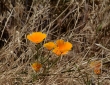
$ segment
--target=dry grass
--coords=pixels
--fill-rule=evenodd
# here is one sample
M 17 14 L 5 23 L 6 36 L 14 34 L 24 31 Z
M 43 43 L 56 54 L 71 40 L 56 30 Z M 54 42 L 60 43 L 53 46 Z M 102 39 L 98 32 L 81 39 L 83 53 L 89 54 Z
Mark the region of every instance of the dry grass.
M 63 0 L 49 1 L 43 0 L 37 1 L 39 0 L 33 0 L 31 7 L 32 9 L 28 10 L 28 6 L 23 4 L 22 0 L 16 0 L 16 1 L 12 6 L 11 0 L 6 2 L 5 3 L 4 9 L 0 9 L 2 13 L 1 12 L 0 19 L 0 85 L 97 85 L 99 81 L 100 85 L 110 85 L 110 70 L 109 72 L 110 66 L 110 1 L 108 0 Z M 31 63 L 35 61 L 36 48 L 35 45 L 26 39 L 26 35 L 35 31 L 41 31 L 49 35 L 48 36 L 47 38 L 44 42 L 50 41 L 54 41 L 61 38 L 70 42 L 73 44 L 73 49 L 66 55 L 61 57 L 54 67 L 53 67 L 49 70 L 49 74 L 45 75 L 41 75 L 37 76 L 37 72 L 36 74 L 32 69 L 30 65 Z M 89 62 L 92 60 L 101 60 L 102 62 L 102 71 L 100 75 L 99 76 L 95 75 L 89 67 Z M 45 56 L 45 58 L 48 54 L 46 50 L 41 47 L 41 48 L 37 50 L 41 53 L 37 57 Z M 50 54 L 50 56 L 52 60 L 56 57 L 54 54 Z M 6 8 L 5 10 L 5 6 L 11 11 L 9 12 Z M 40 69 L 42 70 L 38 73 L 42 73 L 43 69 Z M 92 82 L 91 84 L 84 82 Z

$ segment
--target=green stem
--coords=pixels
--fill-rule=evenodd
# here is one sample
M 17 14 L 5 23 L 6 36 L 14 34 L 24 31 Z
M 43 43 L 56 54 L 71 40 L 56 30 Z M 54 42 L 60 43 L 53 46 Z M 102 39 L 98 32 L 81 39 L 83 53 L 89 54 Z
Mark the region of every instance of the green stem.
M 56 58 L 56 59 L 48 68 L 48 70 L 56 64 L 60 57 Z

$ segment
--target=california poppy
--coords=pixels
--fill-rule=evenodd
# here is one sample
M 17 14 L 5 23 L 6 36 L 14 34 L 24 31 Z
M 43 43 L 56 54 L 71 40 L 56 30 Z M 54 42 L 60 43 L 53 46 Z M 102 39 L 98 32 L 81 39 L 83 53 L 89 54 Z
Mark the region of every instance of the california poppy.
M 28 39 L 34 43 L 40 43 L 41 42 L 46 38 L 46 34 L 45 34 L 41 32 L 34 32 L 32 33 L 28 35 L 27 34 L 27 39 Z
M 90 64 L 90 66 L 93 70 L 95 74 L 99 75 L 101 72 L 101 61 L 92 61 Z
M 56 43 L 57 46 L 60 51 L 63 52 L 71 50 L 72 46 L 73 45 L 69 42 L 65 42 L 64 40 L 60 39 L 61 40 L 57 40 Z
M 101 68 L 96 68 L 96 67 L 92 70 L 94 70 L 94 73 L 98 75 L 101 74 Z
M 40 63 L 36 62 L 31 65 L 34 71 L 35 70 L 36 72 L 39 71 L 42 66 Z
M 70 51 L 72 47 L 72 44 L 69 42 L 65 42 L 64 40 L 60 39 L 61 40 L 57 40 L 56 43 L 52 42 L 47 42 L 49 43 L 44 44 L 44 48 L 45 46 L 48 50 L 52 50 L 52 52 L 59 56 L 59 55 L 63 55 L 68 53 L 69 49 Z
M 52 52 L 59 56 L 60 55 L 64 55 L 68 53 L 68 51 L 61 51 L 58 47 L 54 49 L 53 50 Z
M 47 42 L 49 43 L 45 43 L 44 46 L 46 48 L 49 50 L 51 50 L 56 47 L 55 43 L 53 42 Z

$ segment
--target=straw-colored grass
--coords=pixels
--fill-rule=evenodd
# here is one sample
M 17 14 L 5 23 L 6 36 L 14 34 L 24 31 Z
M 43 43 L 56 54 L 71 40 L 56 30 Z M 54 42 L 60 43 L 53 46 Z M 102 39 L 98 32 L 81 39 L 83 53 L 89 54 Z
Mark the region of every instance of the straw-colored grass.
M 15 4 L 13 0 L 3 0 L 1 4 L 5 8 L 0 8 L 1 13 L 0 14 L 0 85 L 110 85 L 110 48 L 110 0 L 49 0 L 51 1 L 46 0 L 30 0 L 30 2 L 27 0 L 15 0 Z M 58 56 L 44 48 L 43 44 L 50 41 L 54 42 L 59 39 L 62 39 L 71 43 L 72 43 L 73 47 L 71 51 L 66 55 L 58 57 Z M 35 44 L 30 41 L 25 37 L 29 34 L 38 31 L 43 32 L 47 34 L 47 38 L 40 44 Z M 95 61 L 97 60 L 101 61 L 101 71 L 100 75 L 94 74 L 93 70 L 89 65 L 91 61 Z M 42 60 L 47 59 L 41 69 L 37 73 L 32 69 L 31 64 L 37 60 L 40 61 L 44 61 Z M 50 67 L 46 74 L 45 69 L 52 63 L 51 69 Z M 30 10 L 28 5 L 26 5 L 25 1 L 29 2 L 31 5 Z M 32 1 L 32 5 L 31 2 Z

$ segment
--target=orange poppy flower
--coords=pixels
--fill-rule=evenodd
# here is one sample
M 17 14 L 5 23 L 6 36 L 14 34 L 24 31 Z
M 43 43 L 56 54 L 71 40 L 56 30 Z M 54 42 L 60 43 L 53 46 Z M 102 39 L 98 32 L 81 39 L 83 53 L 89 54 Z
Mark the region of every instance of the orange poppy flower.
M 101 68 L 94 68 L 93 71 L 94 69 L 94 73 L 98 75 L 101 74 Z
M 56 41 L 56 45 L 57 47 L 52 51 L 57 55 L 63 55 L 67 54 L 70 49 L 71 51 L 72 45 L 70 42 L 65 42 L 65 41 L 61 39 Z
M 68 51 L 63 51 L 59 50 L 58 46 L 57 48 L 53 49 L 53 53 L 54 53 L 59 56 L 62 55 L 64 55 L 68 53 Z
M 27 39 L 28 39 L 34 43 L 40 43 L 41 42 L 46 38 L 46 34 L 45 34 L 41 32 L 34 32 L 32 33 L 28 35 L 27 34 Z
M 95 74 L 99 75 L 101 72 L 101 61 L 93 61 L 90 63 L 90 67 L 93 68 Z
M 31 65 L 32 67 L 36 72 L 39 71 L 42 66 L 40 63 L 34 62 L 36 63 L 34 63 Z
M 47 42 L 49 43 L 45 43 L 44 46 L 46 48 L 49 50 L 51 50 L 56 47 L 55 43 L 53 42 Z
M 56 43 L 53 42 L 48 42 L 48 43 L 44 44 L 44 47 L 46 47 L 48 50 L 52 50 L 52 52 L 59 56 L 59 55 L 64 55 L 64 54 L 67 54 L 69 50 L 71 50 L 72 47 L 72 44 L 70 42 L 65 42 L 64 40 L 61 39 L 56 41 Z M 53 49 L 53 50 L 52 49 Z
M 69 42 L 64 42 L 64 40 L 60 40 L 62 39 L 56 41 L 57 46 L 61 52 L 63 52 L 71 50 L 72 46 L 73 45 Z

